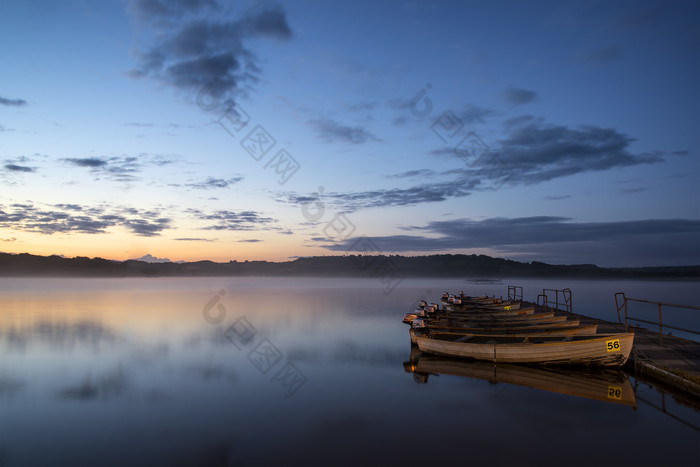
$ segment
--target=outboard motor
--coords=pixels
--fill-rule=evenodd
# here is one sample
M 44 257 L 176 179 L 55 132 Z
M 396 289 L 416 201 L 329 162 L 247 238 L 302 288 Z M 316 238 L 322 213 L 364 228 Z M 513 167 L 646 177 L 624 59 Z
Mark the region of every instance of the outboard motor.
M 427 328 L 427 324 L 425 319 L 421 318 L 415 318 L 412 323 L 412 327 L 415 329 L 423 329 Z

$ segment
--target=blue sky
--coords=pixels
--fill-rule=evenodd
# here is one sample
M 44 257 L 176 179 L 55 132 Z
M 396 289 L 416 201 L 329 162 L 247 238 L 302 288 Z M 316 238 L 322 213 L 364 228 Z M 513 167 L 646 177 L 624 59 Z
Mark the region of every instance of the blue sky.
M 3 2 L 0 6 L 0 186 L 0 251 L 128 259 L 148 255 L 175 260 L 285 260 L 292 257 L 359 252 L 400 254 L 477 253 L 528 261 L 626 266 L 700 264 L 699 152 L 700 6 L 697 2 L 559 2 L 330 2 L 316 1 L 225 3 L 212 0 L 148 1 Z

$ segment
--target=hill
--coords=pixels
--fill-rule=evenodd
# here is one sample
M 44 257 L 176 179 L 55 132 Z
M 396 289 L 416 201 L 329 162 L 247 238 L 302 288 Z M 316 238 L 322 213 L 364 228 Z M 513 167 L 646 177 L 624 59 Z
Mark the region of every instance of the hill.
M 185 276 L 321 276 L 354 277 L 566 277 L 593 278 L 700 278 L 700 266 L 682 266 L 627 268 L 602 268 L 592 264 L 570 265 L 553 265 L 535 261 L 528 263 L 480 255 L 455 255 L 449 254 L 411 257 L 395 255 L 358 255 L 307 257 L 284 262 L 252 261 L 218 263 L 210 261 L 175 263 L 170 262 L 152 263 L 137 260 L 117 261 L 99 258 L 46 256 L 0 253 L 0 276 L 99 277 L 162 277 Z

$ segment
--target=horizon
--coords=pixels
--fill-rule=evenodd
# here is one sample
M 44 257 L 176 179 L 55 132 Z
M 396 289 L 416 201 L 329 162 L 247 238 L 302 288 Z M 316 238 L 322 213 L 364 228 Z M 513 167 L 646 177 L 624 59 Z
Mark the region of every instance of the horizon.
M 364 254 L 415 256 L 462 254 L 558 265 L 589 264 L 612 268 L 691 266 L 700 265 L 700 141 L 696 134 L 700 121 L 700 42 L 695 21 L 700 15 L 700 3 L 690 0 L 637 2 L 518 1 L 345 3 L 292 1 L 277 5 L 252 1 L 230 5 L 217 1 L 116 0 L 101 2 L 3 2 L 0 6 L 0 37 L 6 45 L 0 99 L 0 247 L 9 253 L 127 260 L 148 257 L 178 261 L 289 261 L 296 258 Z
M 19 255 L 30 255 L 48 258 L 53 256 L 69 260 L 81 258 L 86 258 L 92 260 L 103 260 L 115 262 L 137 261 L 152 264 L 184 264 L 198 262 L 212 262 L 218 264 L 223 264 L 235 262 L 243 263 L 252 262 L 258 262 L 279 263 L 292 262 L 300 259 L 331 258 L 339 258 L 348 257 L 354 255 L 361 255 L 365 254 L 361 252 L 353 252 L 341 254 L 325 254 L 319 255 L 290 257 L 282 260 L 246 259 L 245 260 L 233 259 L 215 261 L 210 259 L 200 259 L 191 261 L 177 260 L 172 260 L 169 258 L 158 258 L 148 254 L 138 258 L 130 258 L 123 260 L 94 256 L 92 257 L 80 255 L 69 257 L 62 254 L 38 255 L 27 252 L 19 252 L 15 253 L 5 252 L 0 252 L 0 254 Z M 669 264 L 652 266 L 603 266 L 593 263 L 549 263 L 533 259 L 529 261 L 522 261 L 510 258 L 500 257 L 481 254 L 457 253 L 437 253 L 418 255 L 395 254 L 370 252 L 369 255 L 374 256 L 397 256 L 405 258 L 430 257 L 446 255 L 467 256 L 484 256 L 490 259 L 509 261 L 530 265 L 534 263 L 539 263 L 551 266 L 592 266 L 603 269 L 656 268 L 673 268 L 700 267 L 700 264 L 676 265 Z

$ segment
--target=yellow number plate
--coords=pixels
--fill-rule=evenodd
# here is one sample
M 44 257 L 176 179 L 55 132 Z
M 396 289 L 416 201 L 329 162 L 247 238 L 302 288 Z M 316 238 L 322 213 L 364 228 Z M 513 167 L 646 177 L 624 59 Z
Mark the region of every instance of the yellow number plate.
M 622 392 L 622 388 L 618 386 L 609 386 L 608 389 L 608 398 L 611 399 L 621 400 Z
M 615 339 L 615 340 L 606 341 L 606 347 L 608 352 L 613 352 L 620 351 L 621 348 L 619 339 Z

